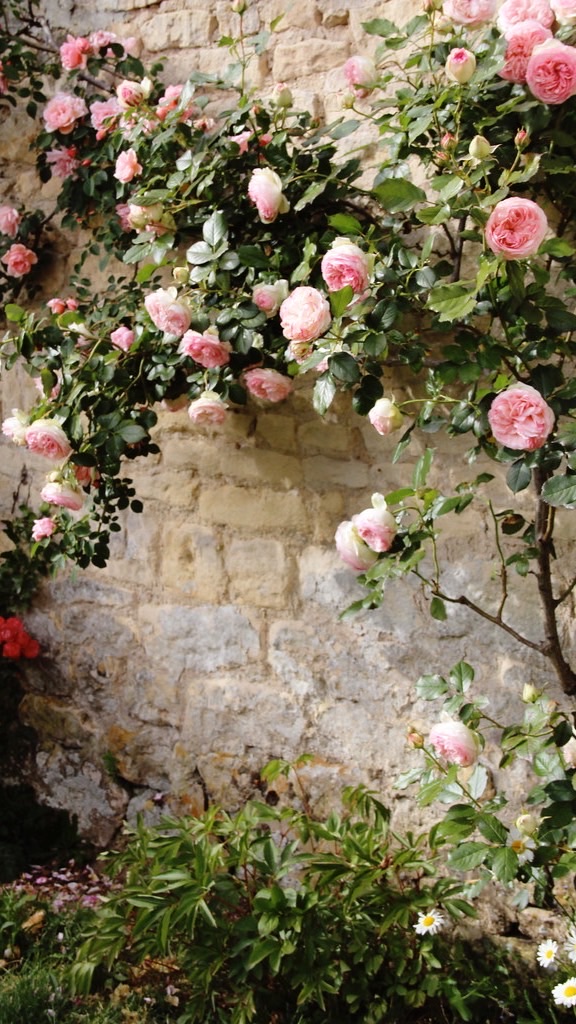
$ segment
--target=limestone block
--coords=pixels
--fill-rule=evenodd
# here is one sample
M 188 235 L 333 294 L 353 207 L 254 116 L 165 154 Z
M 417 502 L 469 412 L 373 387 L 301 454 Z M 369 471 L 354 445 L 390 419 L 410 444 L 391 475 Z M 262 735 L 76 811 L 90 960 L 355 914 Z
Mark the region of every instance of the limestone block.
M 322 455 L 317 455 L 303 459 L 305 481 L 312 488 L 320 490 L 337 486 L 353 489 L 370 488 L 370 470 L 367 465 L 357 460 L 340 460 Z
M 293 80 L 303 75 L 309 76 L 342 65 L 350 54 L 349 45 L 344 41 L 334 41 L 320 38 L 308 37 L 304 48 L 301 43 L 278 43 L 274 51 L 273 66 L 273 76 L 276 81 L 283 81 L 289 83 Z
M 157 671 L 178 676 L 185 668 L 195 672 L 213 672 L 223 668 L 246 665 L 259 655 L 260 645 L 258 634 L 247 617 L 232 605 L 188 607 L 184 605 L 144 604 L 139 608 L 137 620 L 141 629 L 144 649 Z
M 170 517 L 165 520 L 160 563 L 160 577 L 164 586 L 170 589 L 176 589 L 182 594 L 199 603 L 219 603 L 224 598 L 227 583 L 218 542 L 213 531 L 188 520 L 181 520 Z
M 174 48 L 183 49 L 210 44 L 213 40 L 217 25 L 216 19 L 209 9 L 203 7 L 157 14 L 142 23 L 141 32 L 147 49 L 152 53 L 169 50 Z
M 258 483 L 288 490 L 301 484 L 303 475 L 301 461 L 294 456 L 250 447 L 220 448 L 219 458 L 215 461 L 213 448 L 209 450 L 205 445 L 196 463 L 199 474 L 204 479 L 210 475 L 215 475 L 215 468 L 223 477 L 242 480 L 251 483 Z
M 308 529 L 309 519 L 303 495 L 296 491 L 279 492 L 266 488 L 256 491 L 230 485 L 225 485 L 217 488 L 207 487 L 202 491 L 199 501 L 199 515 L 202 522 L 219 524 L 242 530 L 248 529 L 254 532 L 261 530 L 265 532 L 279 529 L 290 532 L 303 533 Z
M 244 604 L 267 608 L 275 608 L 286 607 L 290 602 L 291 576 L 283 545 L 280 541 L 261 539 L 232 541 L 225 549 L 225 564 L 230 580 L 230 595 L 232 600 Z
M 105 775 L 102 768 L 87 760 L 79 752 L 64 752 L 56 748 L 52 750 L 40 750 L 37 755 L 35 788 L 42 800 L 49 806 L 64 809 L 77 817 L 80 834 L 100 847 L 105 847 L 111 842 L 122 821 L 127 801 L 126 793 Z
M 316 418 L 298 426 L 298 438 L 303 452 L 317 452 L 340 455 L 345 455 L 350 453 L 353 440 L 353 435 L 348 426 L 330 423 L 327 419 Z
M 257 417 L 255 431 L 256 439 L 265 441 L 274 451 L 296 451 L 296 423 L 291 417 L 266 411 Z

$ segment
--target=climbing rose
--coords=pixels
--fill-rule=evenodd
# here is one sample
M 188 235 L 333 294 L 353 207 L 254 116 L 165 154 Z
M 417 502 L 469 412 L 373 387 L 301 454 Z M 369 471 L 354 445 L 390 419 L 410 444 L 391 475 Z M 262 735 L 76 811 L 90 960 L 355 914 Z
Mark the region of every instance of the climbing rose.
M 104 101 L 95 101 L 90 105 L 91 125 L 96 131 L 96 136 L 97 140 L 101 140 L 114 126 L 116 120 L 120 114 L 122 109 L 116 97 L 112 97 Z
M 470 80 L 476 68 L 476 58 L 472 52 L 464 48 L 453 48 L 448 55 L 445 66 L 445 71 L 448 78 L 460 84 L 465 84 Z
M 114 175 L 120 182 L 127 183 L 140 174 L 143 170 L 142 166 L 138 161 L 136 153 L 132 148 L 119 154 L 116 160 Z
M 489 21 L 494 17 L 498 4 L 498 0 L 445 0 L 442 10 L 444 14 L 448 19 L 456 24 L 475 27 Z
M 163 331 L 166 335 L 179 339 L 189 327 L 192 315 L 189 308 L 176 300 L 176 289 L 169 289 L 158 289 L 145 298 L 144 303 L 147 311 L 156 327 Z
M 208 333 L 203 334 L 189 329 L 182 337 L 179 347 L 179 352 L 190 357 L 197 363 L 205 368 L 215 368 L 226 365 L 230 360 L 231 346 L 226 342 L 221 342 L 217 336 Z
M 429 743 L 433 746 L 437 754 L 441 756 L 450 763 L 463 767 L 472 765 L 477 759 L 479 748 L 477 737 L 462 721 L 448 721 L 436 724 L 430 731 L 428 738 Z
M 21 216 L 15 208 L 7 205 L 2 205 L 0 208 L 0 233 L 4 234 L 11 238 L 15 238 L 17 234 L 19 226 L 21 220 Z
M 353 522 L 349 520 L 340 523 L 335 534 L 336 549 L 341 559 L 349 566 L 357 572 L 363 572 L 370 568 L 376 561 L 378 557 L 377 553 L 362 540 Z
M 369 276 L 373 260 L 355 244 L 345 237 L 338 237 L 333 241 L 330 249 L 323 257 L 321 263 L 321 272 L 325 283 L 329 291 L 338 291 L 347 286 L 351 287 L 355 295 L 359 295 L 367 289 L 369 282 Z
M 278 311 L 282 303 L 288 296 L 288 282 L 284 279 L 280 279 L 271 284 L 261 283 L 254 286 L 252 296 L 252 300 L 261 312 L 264 312 L 267 318 L 273 317 Z
M 51 99 L 45 107 L 43 116 L 46 130 L 50 132 L 59 131 L 63 134 L 69 134 L 74 129 L 76 122 L 88 113 L 88 109 L 83 99 L 77 96 L 60 92 Z
M 15 407 L 12 411 L 12 416 L 5 419 L 2 424 L 2 433 L 16 444 L 22 446 L 26 446 L 26 431 L 29 424 L 27 415 Z
M 80 163 L 76 156 L 77 151 L 75 146 L 67 148 L 57 148 L 47 151 L 46 156 L 46 163 L 51 168 L 53 175 L 64 180 L 75 175 Z
M 379 553 L 388 551 L 393 543 L 397 530 L 397 523 L 393 516 L 387 509 L 387 504 L 382 494 L 376 493 L 372 495 L 372 507 L 364 510 L 352 517 L 352 522 L 360 538 L 374 551 Z
M 278 402 L 284 400 L 293 391 L 293 384 L 289 379 L 274 369 L 262 368 L 255 368 L 245 373 L 244 378 L 248 391 L 252 396 L 272 402 Z
M 548 224 L 546 216 L 539 206 L 534 201 L 520 197 L 511 197 L 497 203 L 489 217 L 485 230 L 486 242 L 491 250 L 505 259 L 522 259 L 536 254 L 548 230 Z
M 21 243 L 14 243 L 1 258 L 1 261 L 6 264 L 6 273 L 11 276 L 16 277 L 21 277 L 27 274 L 38 261 L 36 254 Z
M 353 56 L 348 59 L 344 65 L 343 70 L 344 77 L 348 86 L 358 98 L 365 98 L 375 87 L 378 80 L 378 73 L 374 62 L 371 58 L 363 56 Z
M 508 39 L 508 33 L 514 26 L 530 20 L 537 21 L 546 28 L 550 28 L 554 21 L 554 14 L 547 0 L 506 0 L 498 10 L 497 23 L 500 30 Z
M 565 44 L 556 39 L 549 39 L 534 49 L 530 57 L 526 71 L 526 82 L 534 97 L 544 103 L 555 105 L 563 103 L 576 94 L 576 48 Z
M 67 458 L 72 449 L 66 434 L 59 424 L 48 418 L 42 418 L 36 420 L 26 428 L 25 438 L 28 449 L 55 461 Z
M 123 351 L 127 352 L 135 341 L 135 334 L 133 330 L 124 325 L 122 325 L 110 333 L 110 340 L 113 345 Z
M 118 103 L 122 110 L 127 110 L 133 107 L 137 106 L 149 97 L 152 90 L 152 81 L 148 78 L 143 78 L 140 83 L 130 80 L 124 80 L 116 87 L 116 95 Z
M 516 384 L 501 392 L 495 397 L 488 413 L 488 418 L 493 435 L 498 443 L 510 449 L 532 451 L 541 448 L 554 428 L 555 419 L 553 411 L 536 389 L 527 384 Z
M 299 286 L 282 303 L 280 307 L 280 317 L 283 334 L 288 340 L 309 342 L 318 338 L 326 332 L 331 322 L 331 315 L 329 303 L 321 292 L 311 286 Z
M 264 223 L 271 223 L 276 220 L 278 215 L 285 213 L 289 210 L 289 204 L 282 192 L 282 182 L 278 174 L 269 168 L 256 168 L 253 172 L 248 187 L 248 196 L 256 206 L 260 220 Z
M 49 480 L 40 492 L 40 498 L 49 504 L 53 504 L 74 511 L 78 511 L 83 507 L 84 501 L 84 496 L 78 488 L 63 482 Z
M 66 42 L 61 45 L 59 49 L 62 66 L 65 70 L 86 69 L 88 56 L 92 54 L 92 47 L 90 42 L 87 38 L 81 37 L 75 37 L 68 34 Z
M 57 524 L 51 517 L 43 517 L 38 519 L 34 520 L 32 531 L 32 539 L 35 541 L 39 541 L 45 538 L 48 538 L 58 529 Z
M 378 399 L 368 414 L 369 421 L 375 429 L 380 435 L 385 436 L 398 429 L 402 424 L 402 414 L 394 401 L 385 397 Z
M 193 423 L 198 424 L 210 424 L 219 425 L 225 421 L 227 413 L 227 405 L 217 393 L 212 391 L 206 391 L 190 403 L 188 410 L 188 414 Z
M 512 82 L 521 84 L 525 83 L 528 64 L 534 48 L 553 36 L 551 31 L 539 22 L 532 19 L 513 25 L 506 34 L 507 44 L 504 67 L 499 71 L 500 77 Z
M 550 0 L 550 4 L 556 19 L 559 25 L 568 25 L 573 26 L 576 22 L 576 0 Z

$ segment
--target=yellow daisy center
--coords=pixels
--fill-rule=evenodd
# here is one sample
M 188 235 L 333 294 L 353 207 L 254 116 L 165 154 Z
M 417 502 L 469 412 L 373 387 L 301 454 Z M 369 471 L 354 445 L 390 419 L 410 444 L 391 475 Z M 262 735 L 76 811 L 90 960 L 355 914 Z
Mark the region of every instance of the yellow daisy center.
M 519 839 L 512 841 L 511 846 L 512 850 L 518 854 L 523 852 L 525 848 L 525 845 L 522 839 Z
M 432 915 L 427 915 L 423 918 L 423 922 L 422 922 L 425 927 L 429 927 L 433 925 L 435 922 L 435 917 Z
M 545 958 L 550 959 L 554 958 L 553 957 L 554 953 L 552 949 L 546 949 L 544 953 Z
M 571 998 L 576 996 L 576 986 L 572 985 L 567 985 L 564 990 L 564 994 L 566 998 Z

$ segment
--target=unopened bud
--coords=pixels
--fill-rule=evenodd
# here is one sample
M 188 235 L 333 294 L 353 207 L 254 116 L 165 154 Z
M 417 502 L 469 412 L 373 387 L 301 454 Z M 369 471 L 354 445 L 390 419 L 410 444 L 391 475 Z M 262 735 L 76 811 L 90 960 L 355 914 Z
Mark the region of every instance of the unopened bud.
M 285 83 L 277 83 L 274 87 L 271 99 L 273 104 L 277 107 L 282 108 L 290 108 L 293 104 L 293 96 L 291 91 Z
M 414 727 L 409 727 L 407 735 L 407 741 L 412 748 L 417 749 L 422 749 L 424 746 L 425 737 Z
M 342 103 L 342 109 L 350 109 L 354 107 L 356 97 L 351 93 L 347 93 L 343 96 Z
M 492 148 L 488 140 L 483 135 L 476 135 L 470 143 L 468 152 L 473 159 L 481 161 L 490 156 Z
M 189 280 L 189 270 L 185 267 L 180 266 L 173 268 L 172 275 L 174 279 L 178 284 L 183 285 L 187 284 Z
M 446 61 L 445 70 L 447 77 L 460 84 L 465 84 L 470 80 L 476 68 L 476 58 L 472 52 L 464 48 L 456 48 L 451 50 Z
M 531 836 L 535 833 L 538 828 L 539 823 L 537 818 L 533 815 L 528 813 L 523 813 L 516 818 L 515 826 L 522 835 Z
M 530 137 L 528 132 L 523 128 L 517 131 L 515 138 L 515 144 L 518 149 L 524 149 L 530 142 Z
M 234 0 L 231 5 L 232 12 L 239 15 L 243 15 L 247 9 L 247 5 L 246 0 Z
M 537 689 L 532 683 L 525 683 L 523 687 L 522 696 L 522 701 L 525 703 L 534 703 L 538 700 L 541 695 L 542 691 Z

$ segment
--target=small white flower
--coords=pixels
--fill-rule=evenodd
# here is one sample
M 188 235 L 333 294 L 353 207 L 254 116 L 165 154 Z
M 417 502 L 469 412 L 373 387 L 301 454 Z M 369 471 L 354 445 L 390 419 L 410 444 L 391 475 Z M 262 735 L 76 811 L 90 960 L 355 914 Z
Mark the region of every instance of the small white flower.
M 534 850 L 536 846 L 535 840 L 532 837 L 524 835 L 515 827 L 511 827 L 506 844 L 517 854 L 519 864 L 522 865 L 532 861 L 534 857 Z
M 576 963 L 576 928 L 572 927 L 569 931 L 565 943 L 564 948 L 569 960 Z
M 417 934 L 423 935 L 426 934 L 434 934 L 441 929 L 444 923 L 444 918 L 435 908 L 425 913 L 419 913 L 417 924 L 413 926 Z
M 545 968 L 549 968 L 553 966 L 558 948 L 558 942 L 551 940 L 546 940 L 538 945 L 536 956 L 537 960 L 540 965 Z
M 552 994 L 554 1001 L 557 1005 L 570 1007 L 576 1005 L 576 977 L 570 977 L 562 983 L 558 985 L 552 990 Z

